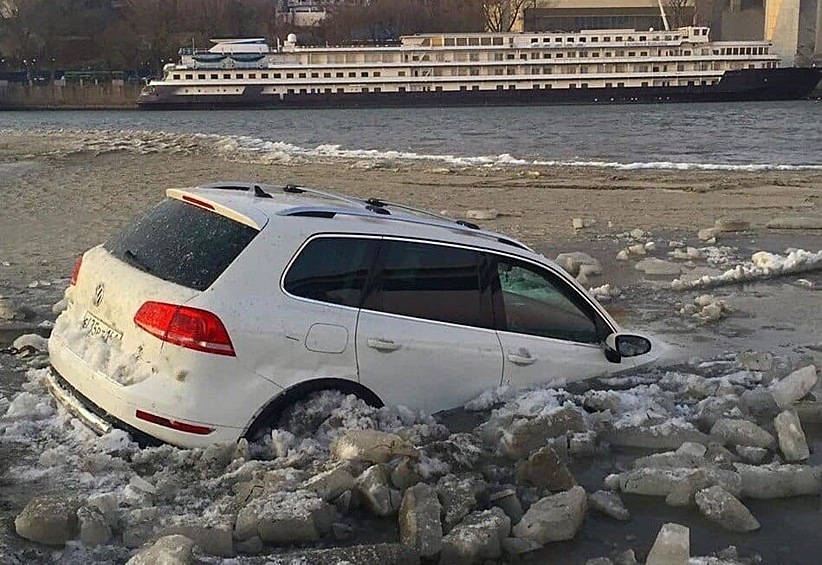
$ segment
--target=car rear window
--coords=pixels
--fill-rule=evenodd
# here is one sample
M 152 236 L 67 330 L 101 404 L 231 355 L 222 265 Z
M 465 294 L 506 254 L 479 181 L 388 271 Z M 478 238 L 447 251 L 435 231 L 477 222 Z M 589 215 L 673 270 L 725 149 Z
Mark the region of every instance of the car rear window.
M 217 279 L 259 232 L 252 228 L 219 214 L 173 199 L 166 199 L 123 231 L 115 238 L 103 246 L 119 259 L 145 272 L 167 281 L 198 290 L 205 290 Z
M 369 239 L 324 237 L 313 240 L 306 245 L 289 270 L 284 279 L 284 289 L 293 295 L 320 301 L 354 307 L 360 306 L 369 267 L 375 250 L 376 240 Z

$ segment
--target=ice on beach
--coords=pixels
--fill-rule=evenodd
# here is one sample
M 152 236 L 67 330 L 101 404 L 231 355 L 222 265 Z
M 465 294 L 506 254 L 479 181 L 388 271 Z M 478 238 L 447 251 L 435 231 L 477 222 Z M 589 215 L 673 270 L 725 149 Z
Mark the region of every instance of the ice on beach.
M 55 413 L 54 409 L 43 396 L 24 391 L 16 394 L 7 407 L 4 417 L 9 420 L 32 419 L 41 419 L 50 417 Z
M 822 268 L 822 249 L 816 253 L 800 249 L 788 249 L 785 255 L 776 254 L 762 251 L 753 254 L 749 262 L 737 265 L 721 274 L 713 276 L 706 275 L 694 280 L 676 279 L 671 283 L 672 290 L 684 290 L 694 288 L 707 288 L 729 284 L 733 284 L 803 272 L 815 269 Z
M 48 350 L 48 340 L 40 335 L 34 334 L 25 334 L 15 339 L 12 345 L 15 349 L 20 350 L 24 348 L 29 347 L 39 351 L 44 352 Z
M 618 298 L 622 295 L 621 290 L 607 283 L 606 284 L 596 287 L 589 288 L 589 292 L 595 299 L 601 303 L 606 303 Z
M 486 390 L 477 397 L 465 404 L 464 409 L 468 411 L 481 411 L 486 410 L 510 398 L 513 392 L 510 386 L 503 386 L 494 389 Z
M 29 370 L 23 389 L 6 402 L 5 410 L 0 411 L 0 442 L 14 442 L 31 448 L 13 462 L 8 477 L 17 482 L 37 481 L 79 496 L 102 511 L 118 529 L 107 548 L 112 561 L 124 561 L 130 553 L 120 542 L 127 530 L 130 537 L 147 528 L 162 528 L 175 524 L 232 525 L 236 514 L 238 489 L 260 483 L 276 490 L 293 491 L 305 480 L 329 468 L 329 444 L 347 430 L 370 429 L 394 433 L 421 450 L 420 458 L 414 462 L 414 470 L 428 482 L 454 471 L 455 462 L 440 450 L 424 451 L 427 444 L 458 444 L 462 438 L 476 445 L 476 455 L 484 465 L 481 428 L 455 436 L 431 416 L 399 406 L 373 408 L 353 396 L 327 392 L 319 394 L 294 411 L 286 422 L 288 428 L 274 430 L 255 452 L 257 459 L 250 459 L 232 446 L 225 447 L 230 457 L 219 464 L 202 449 L 181 449 L 169 446 L 139 448 L 127 433 L 117 430 L 99 437 L 61 409 L 57 410 L 41 384 L 48 370 Z M 504 433 L 513 431 L 512 422 L 549 417 L 568 407 L 579 413 L 593 432 L 604 428 L 627 430 L 638 425 L 650 428 L 661 437 L 693 432 L 701 407 L 690 398 L 690 392 L 704 387 L 708 394 L 722 385 L 750 388 L 762 387 L 761 374 L 744 368 L 732 357 L 692 367 L 692 373 L 643 369 L 618 377 L 588 381 L 568 390 L 539 387 L 524 390 L 502 387 L 489 389 L 465 405 L 466 410 L 493 410 L 488 418 Z

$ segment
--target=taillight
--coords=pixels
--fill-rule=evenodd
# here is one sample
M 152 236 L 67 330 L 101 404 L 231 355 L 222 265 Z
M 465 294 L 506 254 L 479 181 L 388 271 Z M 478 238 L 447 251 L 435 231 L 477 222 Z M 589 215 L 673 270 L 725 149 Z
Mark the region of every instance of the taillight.
M 150 301 L 143 304 L 135 315 L 134 321 L 136 325 L 162 340 L 182 347 L 204 352 L 229 356 L 236 356 L 229 335 L 220 319 L 213 313 L 200 309 L 179 305 Z
M 82 263 L 83 257 L 81 254 L 77 259 L 72 272 L 70 280 L 70 286 L 76 285 Z

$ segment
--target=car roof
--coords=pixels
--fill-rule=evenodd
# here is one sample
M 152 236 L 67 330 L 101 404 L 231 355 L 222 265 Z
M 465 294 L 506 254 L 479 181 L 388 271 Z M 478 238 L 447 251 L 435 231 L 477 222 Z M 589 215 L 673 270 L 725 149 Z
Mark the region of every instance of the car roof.
M 338 218 L 345 221 L 338 223 L 342 231 L 356 230 L 358 223 L 367 232 L 388 235 L 420 236 L 429 239 L 465 243 L 464 237 L 475 242 L 479 239 L 494 248 L 517 248 L 521 251 L 534 253 L 528 246 L 511 237 L 486 230 L 468 221 L 454 219 L 424 210 L 376 198 L 362 199 L 334 192 L 293 185 L 277 186 L 268 184 L 233 181 L 220 181 L 183 189 L 168 189 L 167 196 L 211 209 L 216 212 L 257 229 L 262 229 L 272 217 Z

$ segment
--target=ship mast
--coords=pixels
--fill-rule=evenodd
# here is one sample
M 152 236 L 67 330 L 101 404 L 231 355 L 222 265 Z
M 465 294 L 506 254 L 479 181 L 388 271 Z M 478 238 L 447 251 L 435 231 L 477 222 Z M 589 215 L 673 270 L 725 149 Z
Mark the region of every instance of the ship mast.
M 662 0 L 658 0 L 658 4 L 659 6 L 660 12 L 663 22 L 665 31 L 670 31 L 670 29 L 666 13 L 665 12 Z

